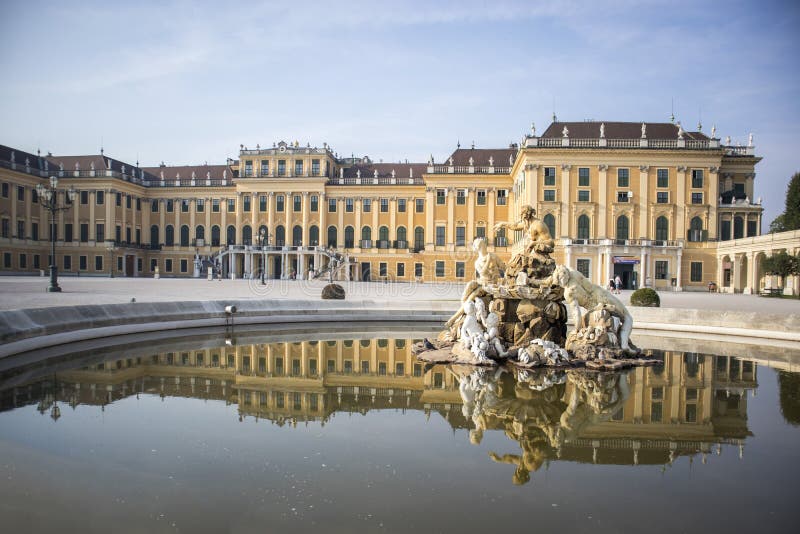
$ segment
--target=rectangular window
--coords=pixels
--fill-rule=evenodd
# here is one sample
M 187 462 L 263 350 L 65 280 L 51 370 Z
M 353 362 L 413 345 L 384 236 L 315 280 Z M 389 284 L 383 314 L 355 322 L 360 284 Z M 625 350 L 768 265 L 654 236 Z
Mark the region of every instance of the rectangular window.
M 456 246 L 465 246 L 466 242 L 465 241 L 465 227 L 463 226 L 456 226 Z
M 188 270 L 188 260 L 186 259 L 180 259 L 180 272 L 185 274 Z
M 33 268 L 36 269 L 40 269 L 41 262 L 40 255 L 36 254 L 37 255 L 33 255 Z
M 690 267 L 690 280 L 693 282 L 701 282 L 703 279 L 703 266 L 702 262 L 691 262 Z
M 204 212 L 205 203 L 205 199 L 201 198 L 196 198 L 195 201 L 196 212 Z
M 236 202 L 235 198 L 229 198 L 231 199 L 227 199 L 227 212 L 230 213 L 234 213 L 236 210 Z
M 80 226 L 80 241 L 83 242 L 88 242 L 89 232 L 89 227 L 88 223 L 81 223 Z
M 23 269 L 27 268 L 27 255 L 23 253 L 19 255 L 19 267 Z
M 268 176 L 269 174 L 269 160 L 262 160 L 261 163 L 261 175 L 264 176 Z
M 691 203 L 694 204 L 703 204 L 703 193 L 701 192 L 693 192 L 691 195 Z
M 332 213 L 337 211 L 337 199 L 333 198 L 329 198 L 328 201 L 328 212 Z
M 578 169 L 578 185 L 581 187 L 586 187 L 590 186 L 590 169 L 582 167 Z
M 63 258 L 63 268 L 66 272 L 72 269 L 72 265 L 71 264 L 72 260 L 72 256 L 66 254 Z
M 117 192 L 115 195 L 115 205 L 118 207 L 122 206 L 121 205 L 121 199 L 122 201 L 121 193 Z M 97 191 L 96 194 L 97 197 L 97 194 L 101 193 L 101 191 Z
M 668 276 L 668 268 L 669 262 L 665 260 L 655 260 L 655 278 L 658 280 L 666 280 Z
M 507 199 L 508 191 L 504 189 L 501 189 L 497 190 L 497 197 L 496 204 L 499 205 L 506 205 L 507 203 Z
M 302 199 L 301 195 L 293 195 L 293 211 L 296 212 L 300 212 L 302 209 Z
M 370 362 L 365 360 L 361 361 L 361 373 L 364 374 L 368 374 L 370 369 Z
M 103 256 L 99 255 L 95 256 L 95 270 L 98 271 L 102 271 L 103 269 Z
M 756 220 L 748 220 L 747 223 L 747 237 L 751 237 L 759 235 L 758 234 L 758 221 Z
M 24 186 L 18 186 L 17 189 L 17 200 L 23 202 L 25 201 L 25 190 Z M 88 192 L 86 192 L 87 194 L 87 204 L 88 202 Z
M 386 198 L 381 198 L 380 201 L 380 212 L 383 213 L 388 213 L 389 209 L 389 200 Z
M 312 170 L 311 172 L 312 176 L 319 176 L 320 174 L 320 160 L 318 159 L 313 159 L 312 162 Z
M 87 270 L 88 266 L 88 257 L 84 255 L 80 255 L 82 256 L 79 256 L 79 269 L 82 270 Z
M 84 190 L 80 191 L 80 204 L 83 205 L 88 205 L 88 201 L 89 197 L 88 191 Z M 23 192 L 24 194 L 24 189 Z
M 477 226 L 475 229 L 475 237 L 478 238 L 486 238 L 486 227 L 484 226 Z
M 384 277 L 388 276 L 388 264 L 385 262 L 380 262 L 379 265 L 379 276 Z
M 171 259 L 166 259 L 165 262 L 165 271 L 168 272 L 172 272 L 173 268 L 173 260 Z
M 702 188 L 704 180 L 704 174 L 702 169 L 692 169 L 692 175 L 691 184 L 692 188 Z
M 302 176 L 303 174 L 303 169 L 304 165 L 302 160 L 297 160 L 295 161 L 295 165 L 294 172 L 295 176 Z
M 486 190 L 478 190 L 477 193 L 477 205 L 486 205 Z
M 243 211 L 246 212 L 250 212 L 251 210 L 251 198 L 249 195 L 245 195 L 241 198 L 243 198 Z
M 154 272 L 158 264 L 158 260 L 155 258 L 151 258 L 150 263 L 150 271 L 153 272 Z
M 141 211 L 141 198 L 136 197 L 136 209 L 137 211 Z
M 733 188 L 735 198 L 742 198 L 746 197 L 745 188 L 745 184 L 743 183 L 735 183 L 733 184 L 734 190 Z
M 182 199 L 181 201 L 180 199 L 180 204 L 181 212 L 183 213 L 187 213 L 189 212 L 190 204 L 190 200 L 186 199 Z
M 446 202 L 446 190 L 444 189 L 437 189 L 436 192 L 436 204 L 439 205 L 444 205 Z
M 25 239 L 25 221 L 23 220 L 18 220 L 17 223 L 17 236 L 15 236 L 19 239 Z M 87 237 L 88 235 L 88 224 L 87 226 Z
M 284 160 L 278 160 L 278 176 L 285 176 L 286 172 L 286 161 Z
M 457 191 L 456 200 L 456 204 L 459 205 L 465 205 L 466 203 L 466 197 L 467 191 L 464 189 L 458 189 Z
M 253 172 L 253 164 L 252 160 L 245 160 L 245 177 L 251 177 Z
M 174 211 L 174 203 L 172 199 L 168 199 L 166 202 L 166 212 L 169 213 L 175 212 Z
M 651 410 L 650 421 L 653 423 L 657 423 L 662 421 L 663 411 L 663 403 L 659 401 L 660 402 L 651 402 Z
M 32 223 L 31 226 L 31 236 L 32 240 L 37 241 L 39 240 L 39 227 L 38 223 Z
M 618 187 L 629 187 L 630 182 L 629 177 L 629 169 L 625 168 L 617 169 L 618 181 Z
M 589 202 L 590 200 L 590 190 L 579 190 L 578 193 L 578 201 L 581 202 Z
M 96 197 L 96 205 L 104 205 L 104 191 L 102 190 L 98 190 L 97 189 L 95 199 Z M 119 193 L 117 193 L 117 197 L 119 197 Z M 119 202 L 116 204 L 119 205 Z
M 617 194 L 617 202 L 622 202 L 626 203 L 629 202 L 629 192 L 627 191 L 619 191 Z
M 406 203 L 407 205 L 406 199 L 402 198 L 401 198 L 397 200 L 397 211 L 402 213 L 407 211 L 406 210 Z
M 403 376 L 404 374 L 404 362 L 396 362 L 395 374 L 398 376 Z
M 445 262 L 443 261 L 436 261 L 435 264 L 435 276 L 438 277 L 444 277 L 445 275 Z
M 310 211 L 313 212 L 318 212 L 319 210 L 319 199 L 318 195 L 311 195 L 310 198 Z
M 105 241 L 105 232 L 104 234 L 105 225 L 103 224 L 96 224 L 96 241 L 98 242 Z
M 31 190 L 32 195 L 31 202 L 34 204 L 38 204 L 38 193 L 35 188 Z
M 354 200 L 351 198 L 347 198 L 345 201 L 346 212 L 351 213 L 354 211 Z
M 463 278 L 465 275 L 465 262 L 461 261 L 457 261 L 455 267 L 455 276 L 458 278 Z
M 266 212 L 268 208 L 267 207 L 267 202 L 268 198 L 267 195 L 259 195 L 259 211 L 264 212 Z
M 418 213 L 423 213 L 424 211 L 424 199 L 420 198 L 416 198 L 418 199 L 415 199 L 415 212 Z
M 669 187 L 669 174 L 668 169 L 657 169 L 657 188 L 665 188 Z
M 576 259 L 576 270 L 582 274 L 586 278 L 590 278 L 590 259 L 582 258 Z
M 544 186 L 555 186 L 556 182 L 556 167 L 544 167 Z
M 405 275 L 405 264 L 401 262 L 396 264 L 396 273 L 397 277 L 404 277 Z
M 121 227 L 120 225 L 116 225 L 115 230 L 115 241 L 120 242 L 121 240 Z
M 152 200 L 151 203 L 151 212 L 153 213 L 157 213 L 159 210 L 159 201 L 157 200 Z
M 362 212 L 366 213 L 371 211 L 371 199 L 369 198 L 364 198 L 362 202 Z
M 544 193 L 543 200 L 547 202 L 554 202 L 556 199 L 555 190 L 551 189 L 547 189 L 549 190 L 544 190 Z
M 445 244 L 446 226 L 436 226 L 435 230 L 436 232 L 436 238 L 435 242 L 436 246 L 444 246 Z
M 2 197 L 4 198 L 8 198 L 9 196 L 9 185 L 7 182 L 3 182 L 2 185 Z
M 285 199 L 284 195 L 276 195 L 276 211 L 279 212 L 284 212 L 285 208 Z
M 132 206 L 131 201 L 132 203 L 132 198 L 130 195 L 126 195 L 126 209 L 131 209 Z
M 418 262 L 414 264 L 414 269 L 415 277 L 421 278 L 423 275 L 423 264 Z
M 123 258 L 124 257 L 120 256 L 118 257 L 117 258 L 117 270 L 121 272 L 123 268 Z
M 2 222 L 2 232 L 1 230 L 0 235 L 4 238 L 9 238 L 10 236 L 10 223 L 9 219 L 3 217 Z
M 669 199 L 669 192 L 665 191 L 658 191 L 657 194 L 657 203 L 660 204 L 664 204 L 668 203 Z

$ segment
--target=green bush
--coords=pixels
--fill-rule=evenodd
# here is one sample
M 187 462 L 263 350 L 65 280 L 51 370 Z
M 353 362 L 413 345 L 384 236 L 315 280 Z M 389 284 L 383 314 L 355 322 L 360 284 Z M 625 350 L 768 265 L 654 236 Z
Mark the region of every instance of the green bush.
M 332 283 L 325 286 L 322 291 L 321 298 L 324 299 L 332 299 L 341 300 L 345 299 L 345 291 L 343 287 L 338 284 Z
M 633 292 L 630 298 L 630 302 L 632 306 L 653 307 L 660 307 L 660 298 L 658 294 L 655 290 L 648 288 L 640 288 Z

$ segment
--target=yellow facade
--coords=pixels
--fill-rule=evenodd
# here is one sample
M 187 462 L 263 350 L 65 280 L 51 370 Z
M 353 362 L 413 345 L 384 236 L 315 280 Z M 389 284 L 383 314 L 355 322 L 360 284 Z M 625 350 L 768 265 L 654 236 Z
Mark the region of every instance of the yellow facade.
M 450 281 L 471 278 L 472 239 L 485 236 L 492 250 L 507 260 L 521 235 L 494 234 L 494 224 L 514 218 L 522 204 L 531 204 L 554 231 L 557 259 L 581 271 L 598 284 L 620 274 L 627 287 L 648 287 L 703 290 L 711 280 L 722 284 L 718 250 L 719 241 L 760 235 L 762 208 L 753 198 L 756 158 L 751 147 L 728 147 L 698 132 L 684 133 L 674 124 L 647 124 L 647 128 L 664 138 L 631 139 L 629 123 L 608 123 L 605 138 L 591 132 L 601 123 L 553 123 L 542 136 L 530 135 L 506 149 L 461 149 L 440 163 L 376 163 L 366 158 L 339 158 L 330 148 L 281 142 L 270 148 L 240 149 L 239 158 L 222 165 L 140 168 L 103 156 L 39 156 L 4 147 L 0 153 L 0 216 L 3 220 L 1 273 L 36 273 L 49 268 L 49 213 L 34 197 L 35 186 L 53 174 L 60 179 L 59 188 L 73 187 L 80 192 L 73 207 L 56 215 L 57 239 L 56 265 L 64 274 L 138 276 L 189 276 L 205 276 L 208 265 L 217 265 L 226 277 L 256 277 L 263 270 L 269 278 L 306 278 L 325 268 L 332 248 L 345 259 L 345 268 L 336 273 L 341 280 Z M 563 138 L 562 125 L 576 132 Z

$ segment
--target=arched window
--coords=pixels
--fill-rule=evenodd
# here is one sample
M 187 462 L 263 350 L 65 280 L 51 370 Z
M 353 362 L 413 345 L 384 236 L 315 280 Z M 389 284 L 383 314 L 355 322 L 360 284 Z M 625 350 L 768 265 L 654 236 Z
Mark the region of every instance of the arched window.
M 691 219 L 690 224 L 690 228 L 688 234 L 688 241 L 693 242 L 697 242 L 704 241 L 704 236 L 703 223 L 700 217 L 695 216 Z
M 547 213 L 543 218 L 543 223 L 547 226 L 551 236 L 554 238 L 556 234 L 555 231 L 555 217 L 551 214 Z
M 195 240 L 205 239 L 205 230 L 204 226 L 200 225 L 196 227 L 195 236 Z
M 664 241 L 668 240 L 669 230 L 669 222 L 666 216 L 659 216 L 656 221 L 655 230 L 655 239 L 657 240 Z
M 275 230 L 275 246 L 285 246 L 285 229 L 283 225 L 278 225 Z
M 245 225 L 242 229 L 242 243 L 245 245 L 251 245 L 252 243 L 252 229 L 249 225 Z
M 363 226 L 361 234 L 361 240 L 368 243 L 362 243 L 362 247 L 372 247 L 371 240 L 371 228 L 368 226 Z
M 733 239 L 739 239 L 744 237 L 744 219 L 738 216 L 734 218 L 734 232 Z
M 616 240 L 629 240 L 629 220 L 626 215 L 622 215 L 617 219 L 616 230 Z
M 589 239 L 590 231 L 590 221 L 588 215 L 583 214 L 578 217 L 577 224 L 577 239 Z
M 234 225 L 229 225 L 226 230 L 226 244 L 229 245 L 234 245 L 236 242 L 236 230 Z
M 397 228 L 396 235 L 397 241 L 399 242 L 398 247 L 401 248 L 407 248 L 407 234 L 406 229 L 403 225 Z
M 150 243 L 151 247 L 155 247 L 159 245 L 159 229 L 157 225 L 151 225 L 150 232 Z
M 303 234 L 301 225 L 294 225 L 292 232 L 292 242 L 293 246 L 302 246 L 303 242 Z
M 315 246 L 319 245 L 319 227 L 315 225 L 312 225 L 309 230 L 309 246 Z
M 424 227 L 419 226 L 414 229 L 414 249 L 417 251 L 423 250 L 425 245 L 424 240 Z
M 329 226 L 327 232 L 327 246 L 335 248 L 337 247 L 337 230 L 336 226 Z
M 389 244 L 389 230 L 387 226 L 381 226 L 379 229 L 379 241 L 378 246 L 381 248 L 388 248 Z
M 180 229 L 180 246 L 189 246 L 190 234 L 189 225 L 182 225 Z
M 213 225 L 211 231 L 211 245 L 216 247 L 220 245 L 220 227 L 217 225 Z
M 347 226 L 345 229 L 345 248 L 353 248 L 355 239 L 354 236 L 354 228 L 351 226 Z
M 166 229 L 165 230 L 165 245 L 169 246 L 173 246 L 174 244 L 174 227 L 171 225 L 167 225 Z

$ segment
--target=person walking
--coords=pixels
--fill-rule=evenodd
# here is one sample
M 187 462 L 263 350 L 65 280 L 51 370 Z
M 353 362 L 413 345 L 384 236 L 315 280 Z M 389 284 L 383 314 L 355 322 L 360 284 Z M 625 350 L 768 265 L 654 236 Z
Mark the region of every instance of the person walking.
M 621 294 L 622 285 L 622 281 L 619 275 L 617 275 L 614 280 L 615 287 L 616 291 L 616 294 Z

